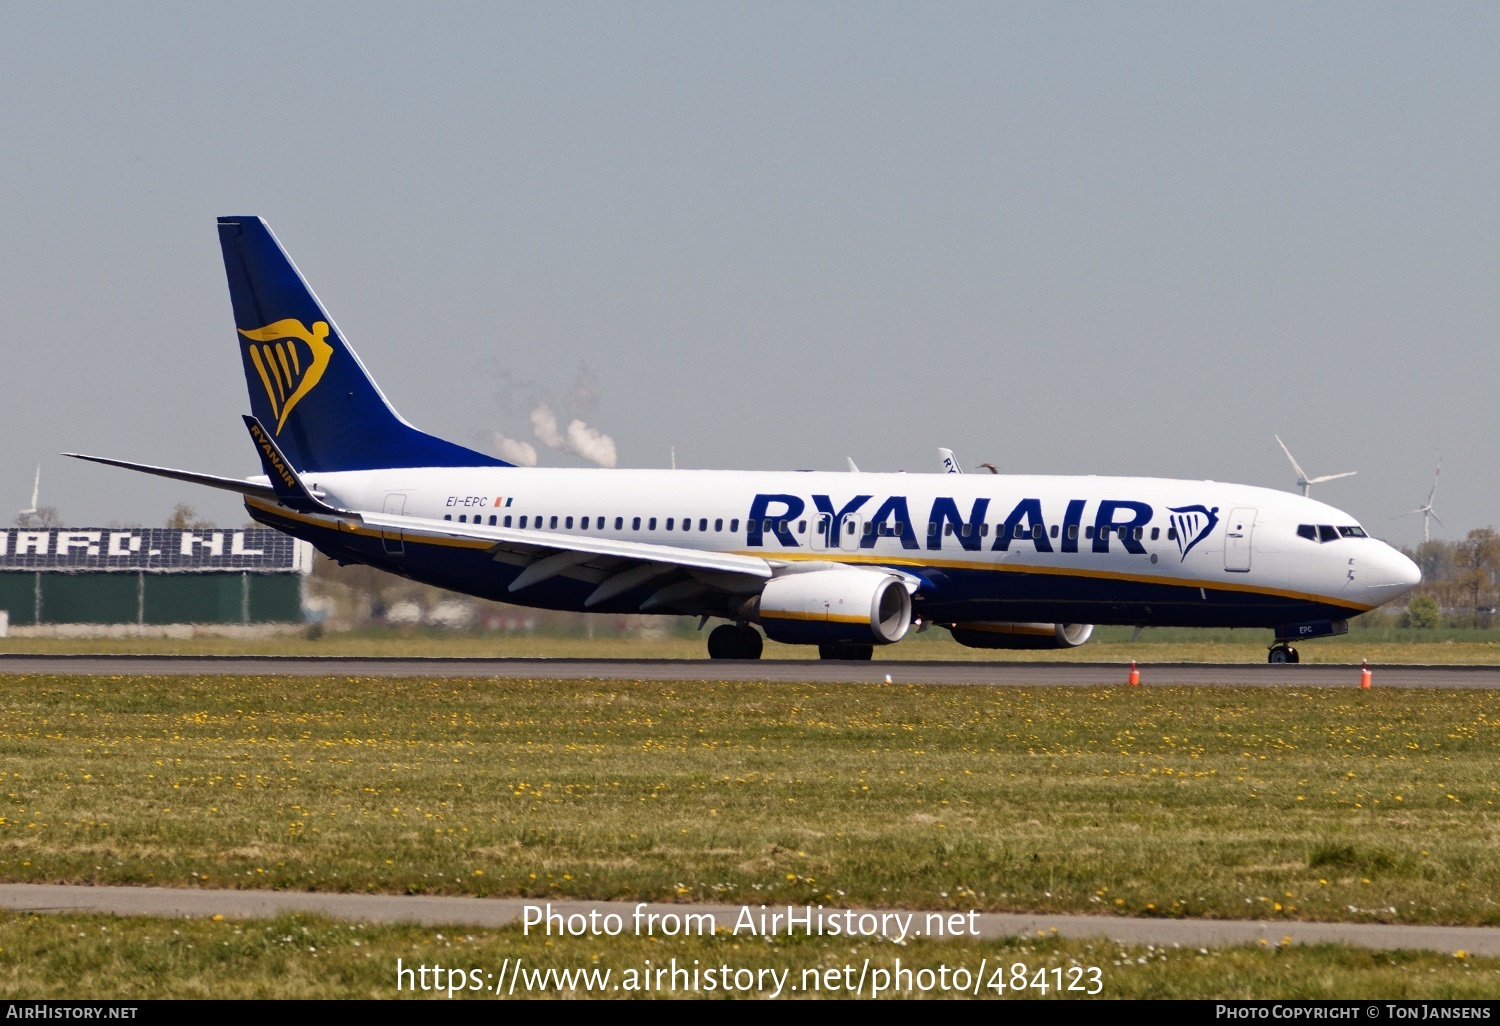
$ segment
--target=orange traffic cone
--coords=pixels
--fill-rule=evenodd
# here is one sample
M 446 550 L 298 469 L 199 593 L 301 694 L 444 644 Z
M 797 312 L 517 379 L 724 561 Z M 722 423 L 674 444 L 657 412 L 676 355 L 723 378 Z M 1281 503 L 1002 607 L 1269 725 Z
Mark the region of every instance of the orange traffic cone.
M 1367 689 L 1371 688 L 1372 676 L 1367 660 L 1363 660 L 1360 678 L 1360 688 Z
M 1139 686 L 1140 680 L 1140 675 L 1135 661 L 1133 659 L 1129 673 L 1128 682 L 1130 686 Z

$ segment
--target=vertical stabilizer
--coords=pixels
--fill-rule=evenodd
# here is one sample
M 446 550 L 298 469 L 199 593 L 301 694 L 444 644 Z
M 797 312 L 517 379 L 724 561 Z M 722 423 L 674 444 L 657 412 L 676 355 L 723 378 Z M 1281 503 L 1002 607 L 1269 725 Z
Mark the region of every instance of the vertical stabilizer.
M 294 467 L 305 472 L 436 466 L 511 466 L 503 461 L 422 432 L 405 421 L 392 408 L 263 220 L 257 217 L 221 217 L 218 227 L 241 354 L 253 413 Z

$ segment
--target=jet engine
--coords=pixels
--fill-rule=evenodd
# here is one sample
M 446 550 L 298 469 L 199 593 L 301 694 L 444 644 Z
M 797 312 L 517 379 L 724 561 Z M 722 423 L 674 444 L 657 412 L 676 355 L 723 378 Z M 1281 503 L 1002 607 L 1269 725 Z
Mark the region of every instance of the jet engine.
M 912 621 L 912 601 L 905 583 L 901 577 L 877 571 L 843 568 L 790 574 L 767 581 L 759 596 L 749 601 L 743 609 L 743 618 L 758 622 L 769 639 L 790 644 L 841 644 L 854 645 L 891 644 L 903 639 Z
M 1062 624 L 1006 622 L 967 622 L 951 624 L 949 628 L 954 640 L 967 647 L 986 649 L 1057 649 L 1077 647 L 1089 640 L 1093 629 L 1092 624 Z

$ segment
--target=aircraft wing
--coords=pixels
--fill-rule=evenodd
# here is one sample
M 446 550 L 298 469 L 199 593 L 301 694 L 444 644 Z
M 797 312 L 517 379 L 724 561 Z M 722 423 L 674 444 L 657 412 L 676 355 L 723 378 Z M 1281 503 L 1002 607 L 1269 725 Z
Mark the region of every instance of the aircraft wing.
M 512 594 L 562 574 L 598 585 L 584 604 L 590 607 L 653 582 L 664 585 L 642 603 L 642 611 L 670 606 L 705 591 L 754 594 L 781 564 L 760 557 L 582 535 L 489 526 L 371 512 L 344 514 L 338 518 L 389 535 L 399 534 L 405 539 L 435 539 L 486 544 L 494 560 L 524 567 L 508 588 Z

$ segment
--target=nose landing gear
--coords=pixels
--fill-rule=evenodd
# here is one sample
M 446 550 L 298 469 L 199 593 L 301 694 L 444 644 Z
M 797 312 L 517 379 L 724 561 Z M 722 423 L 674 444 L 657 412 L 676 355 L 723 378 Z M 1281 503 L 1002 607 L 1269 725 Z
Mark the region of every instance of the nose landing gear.
M 1289 645 L 1278 643 L 1269 648 L 1268 662 L 1273 664 L 1286 663 L 1299 663 L 1300 659 L 1297 649 Z

